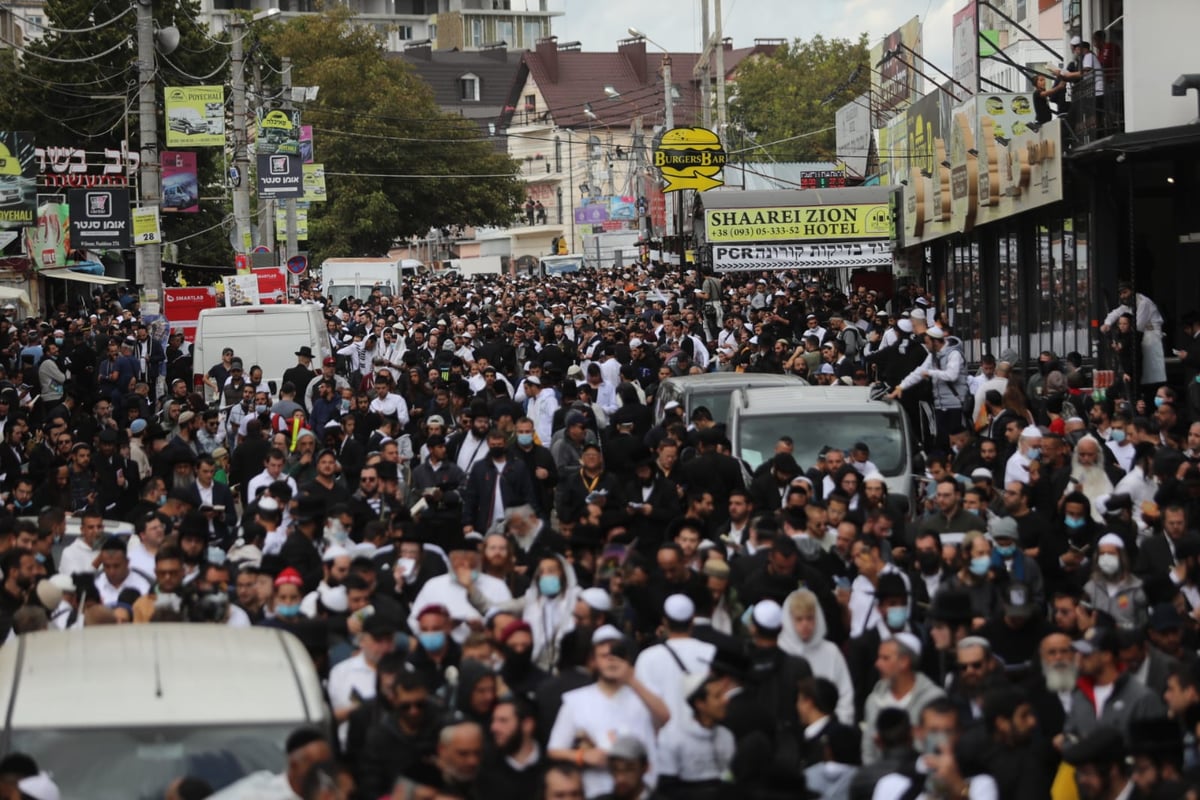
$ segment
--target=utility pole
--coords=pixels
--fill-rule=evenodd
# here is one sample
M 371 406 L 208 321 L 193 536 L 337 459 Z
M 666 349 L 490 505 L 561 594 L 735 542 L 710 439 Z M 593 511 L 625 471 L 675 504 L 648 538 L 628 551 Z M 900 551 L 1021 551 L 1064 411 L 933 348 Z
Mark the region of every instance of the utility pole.
M 702 62 L 700 78 L 702 121 L 702 127 L 711 130 L 712 125 L 711 104 L 711 80 L 710 59 L 704 58 Z M 702 39 L 706 48 L 710 43 L 709 0 L 700 0 L 702 25 Z M 719 24 L 719 11 L 717 24 Z
M 722 9 L 722 0 L 714 0 L 715 8 L 715 22 L 716 58 L 717 126 L 716 132 L 721 142 L 725 141 L 727 121 L 726 116 L 726 93 Z
M 160 161 L 157 145 L 156 73 L 155 56 L 155 26 L 150 0 L 139 0 L 137 4 L 137 44 L 138 50 L 140 163 L 139 194 L 142 207 L 159 205 L 161 196 Z M 138 246 L 136 253 L 140 254 L 142 270 L 142 283 L 148 303 L 161 307 L 162 297 L 162 251 L 160 242 Z
M 233 201 L 235 224 L 235 251 L 240 254 L 248 254 L 252 248 L 249 194 L 250 173 L 246 139 L 247 125 L 247 109 L 243 41 L 245 34 L 245 23 L 240 17 L 234 16 L 230 24 L 233 32 L 231 57 L 232 71 L 233 117 L 233 166 L 237 173 L 231 176 L 233 184 Z
M 298 253 L 297 212 L 297 200 L 293 198 L 285 199 L 286 209 L 286 248 L 280 259 L 280 263 L 286 265 L 288 259 Z M 284 108 L 289 114 L 293 110 L 292 93 L 292 66 L 290 57 L 282 57 L 282 84 L 283 88 Z M 298 129 L 296 133 L 298 138 L 300 133 Z M 295 156 L 299 160 L 299 155 Z
M 276 246 L 274 235 L 275 209 L 275 201 L 270 199 L 264 200 L 260 195 L 258 206 L 258 225 L 260 244 L 272 248 Z M 253 118 L 257 130 L 257 121 L 260 115 L 265 114 L 261 66 L 257 58 L 254 65 L 255 114 Z M 256 133 L 261 136 L 261 129 Z

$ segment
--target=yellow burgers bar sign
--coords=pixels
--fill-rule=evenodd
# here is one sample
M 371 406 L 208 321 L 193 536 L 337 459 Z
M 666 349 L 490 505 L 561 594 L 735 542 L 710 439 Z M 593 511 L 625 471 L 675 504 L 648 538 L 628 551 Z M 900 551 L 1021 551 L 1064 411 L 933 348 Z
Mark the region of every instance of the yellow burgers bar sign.
M 654 166 L 658 168 L 665 184 L 663 192 L 670 192 L 688 189 L 704 191 L 724 184 L 721 174 L 728 158 L 717 135 L 708 129 L 696 127 L 677 127 L 664 132 L 654 148 Z

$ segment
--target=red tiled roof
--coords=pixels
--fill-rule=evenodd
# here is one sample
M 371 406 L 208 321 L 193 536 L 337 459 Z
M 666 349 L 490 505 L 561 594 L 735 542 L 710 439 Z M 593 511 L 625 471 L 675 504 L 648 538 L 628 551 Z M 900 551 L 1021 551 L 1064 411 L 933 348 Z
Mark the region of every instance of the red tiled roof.
M 519 110 L 524 102 L 520 95 L 528 76 L 532 76 L 548 108 L 536 109 L 539 116 L 545 111 L 559 127 L 582 127 L 605 125 L 615 128 L 627 128 L 636 116 L 641 115 L 645 126 L 664 123 L 664 93 L 661 69 L 663 53 L 646 49 L 644 41 L 624 42 L 617 52 L 584 52 L 573 50 L 553 50 L 553 43 L 541 42 L 538 50 L 525 52 L 509 95 L 508 106 Z M 700 57 L 698 53 L 671 53 L 672 81 L 678 92 L 673 109 L 676 126 L 698 124 L 701 118 L 700 86 L 691 74 Z M 754 53 L 767 51 L 763 46 L 725 50 L 725 70 L 730 75 L 741 60 Z M 588 102 L 598 118 L 594 121 L 583 112 Z M 610 85 L 621 96 L 610 99 L 604 90 Z M 512 111 L 501 115 L 501 126 L 510 124 Z

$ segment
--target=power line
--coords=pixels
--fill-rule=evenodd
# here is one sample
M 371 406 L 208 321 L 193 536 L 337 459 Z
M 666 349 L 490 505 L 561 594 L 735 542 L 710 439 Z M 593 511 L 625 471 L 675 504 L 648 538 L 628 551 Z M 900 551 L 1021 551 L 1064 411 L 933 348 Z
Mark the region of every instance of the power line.
M 37 28 L 43 31 L 58 34 L 78 34 L 91 32 L 103 29 L 113 24 L 134 10 L 135 6 L 131 3 L 125 10 L 103 23 L 86 28 L 71 29 L 57 28 L 38 23 L 32 23 L 27 19 L 24 21 L 32 27 Z
M 519 177 L 514 173 L 453 174 L 399 174 L 377 173 L 341 172 L 332 172 L 328 170 L 324 173 L 328 176 L 360 177 L 406 179 L 448 179 L 479 178 L 514 178 Z
M 53 63 L 72 64 L 92 63 L 122 48 L 128 47 L 128 41 L 122 41 L 107 50 L 85 58 L 75 59 L 64 59 L 39 53 L 25 49 L 0 36 L 0 41 L 12 48 L 16 52 Z
M 203 76 L 197 76 L 188 72 L 173 62 L 164 54 L 160 53 L 159 55 L 164 61 L 169 66 L 177 73 L 183 77 L 200 82 L 206 81 L 216 76 L 219 72 L 223 71 L 230 61 L 229 57 L 226 57 L 219 66 L 209 73 Z

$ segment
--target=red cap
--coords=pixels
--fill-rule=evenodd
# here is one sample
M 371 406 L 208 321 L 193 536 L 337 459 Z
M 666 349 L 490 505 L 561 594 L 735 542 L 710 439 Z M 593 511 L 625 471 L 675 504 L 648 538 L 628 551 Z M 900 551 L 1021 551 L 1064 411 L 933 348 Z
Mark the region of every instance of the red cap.
M 529 632 L 532 636 L 532 629 L 530 625 L 523 620 L 518 619 L 510 622 L 503 628 L 499 635 L 498 640 L 501 644 L 506 643 L 509 638 L 517 632 L 522 631 Z
M 296 569 L 289 567 L 281 571 L 274 580 L 274 586 L 277 587 L 288 584 L 291 584 L 299 587 L 303 587 L 303 579 Z

